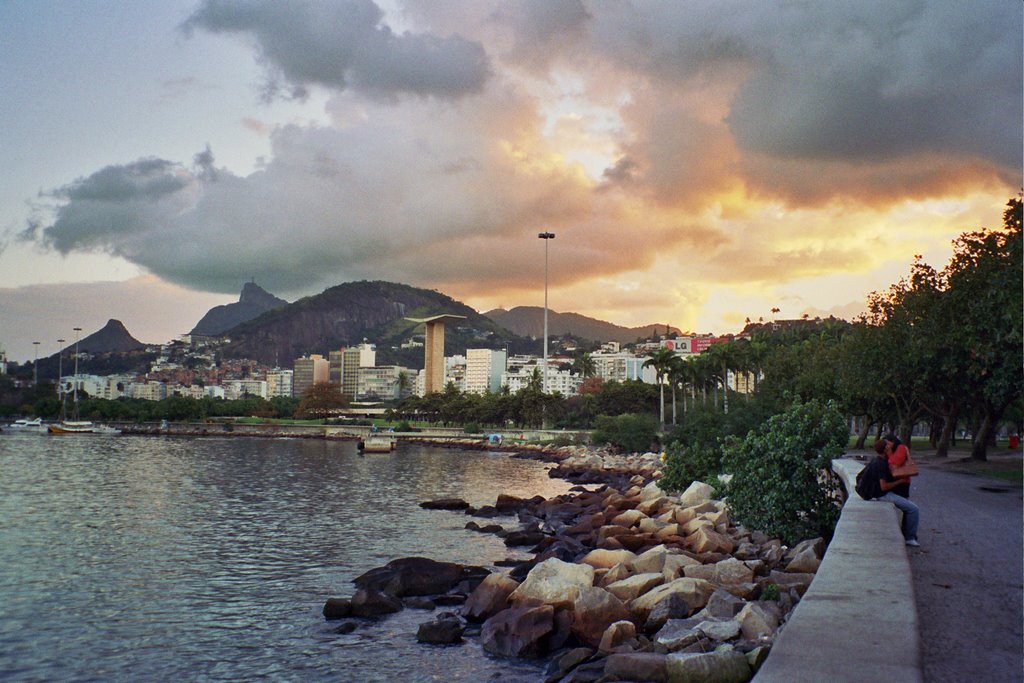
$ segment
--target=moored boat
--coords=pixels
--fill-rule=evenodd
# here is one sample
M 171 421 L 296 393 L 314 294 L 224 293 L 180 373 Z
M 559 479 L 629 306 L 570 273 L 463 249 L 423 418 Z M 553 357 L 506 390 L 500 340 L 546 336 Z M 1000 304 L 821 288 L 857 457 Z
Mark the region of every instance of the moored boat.
M 18 430 L 41 431 L 44 427 L 41 418 L 35 418 L 31 419 L 19 419 L 9 425 L 10 429 Z
M 107 425 L 99 424 L 95 424 L 90 421 L 73 420 L 71 421 L 64 421 L 49 425 L 48 430 L 50 434 L 87 434 L 116 435 L 121 434 L 121 430 Z

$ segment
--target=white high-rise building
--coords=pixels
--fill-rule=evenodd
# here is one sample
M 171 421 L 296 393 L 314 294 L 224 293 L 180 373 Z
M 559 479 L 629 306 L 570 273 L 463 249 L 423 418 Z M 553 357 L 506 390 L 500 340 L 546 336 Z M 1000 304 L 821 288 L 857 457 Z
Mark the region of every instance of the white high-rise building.
M 488 349 L 467 349 L 466 357 L 465 392 L 481 394 L 489 392 L 496 392 L 501 388 L 502 376 L 506 367 L 506 352 Z

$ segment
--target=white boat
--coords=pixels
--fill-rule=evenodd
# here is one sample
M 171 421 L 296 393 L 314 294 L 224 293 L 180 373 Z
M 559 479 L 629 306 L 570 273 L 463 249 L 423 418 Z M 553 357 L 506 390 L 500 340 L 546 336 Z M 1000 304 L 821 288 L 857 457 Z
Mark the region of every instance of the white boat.
M 40 417 L 32 419 L 19 419 L 9 425 L 10 428 L 16 430 L 41 431 L 45 428 Z
M 87 434 L 116 435 L 121 434 L 121 430 L 107 425 L 99 424 L 95 424 L 91 421 L 71 420 L 49 425 L 48 430 L 50 434 Z

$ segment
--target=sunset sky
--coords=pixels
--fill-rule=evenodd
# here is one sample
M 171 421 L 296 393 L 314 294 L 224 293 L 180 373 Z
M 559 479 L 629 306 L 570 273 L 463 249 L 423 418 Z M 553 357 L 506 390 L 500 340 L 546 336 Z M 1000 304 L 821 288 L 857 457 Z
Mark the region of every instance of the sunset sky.
M 0 4 L 0 340 L 12 361 L 50 355 L 80 326 L 87 335 L 117 317 L 143 342 L 163 342 L 188 331 L 211 306 L 233 302 L 248 279 L 289 302 L 345 281 L 377 279 L 436 289 L 479 309 L 543 304 L 544 243 L 536 233 L 551 230 L 549 306 L 627 325 L 664 322 L 694 332 L 737 333 L 747 319 L 831 314 L 850 319 L 863 310 L 866 295 L 906 276 L 915 254 L 940 267 L 950 258 L 950 240 L 965 230 L 999 226 L 1004 205 L 1022 186 L 1022 3 L 1010 0 L 793 2 L 573 0 L 224 0 L 96 1 L 6 0 Z

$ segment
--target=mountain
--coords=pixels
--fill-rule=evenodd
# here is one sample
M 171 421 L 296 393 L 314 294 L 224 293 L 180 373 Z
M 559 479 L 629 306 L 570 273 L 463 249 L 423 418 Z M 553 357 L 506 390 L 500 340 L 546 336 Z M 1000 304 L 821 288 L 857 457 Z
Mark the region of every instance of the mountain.
M 467 347 L 509 348 L 512 353 L 526 352 L 535 346 L 531 340 L 523 340 L 468 306 L 436 291 L 381 281 L 362 281 L 338 285 L 318 294 L 272 310 L 226 331 L 230 341 L 222 350 L 225 356 L 251 358 L 266 364 L 290 368 L 294 359 L 306 354 L 321 354 L 368 340 L 377 344 L 377 365 L 400 364 L 409 367 L 423 367 L 423 347 L 402 350 L 401 344 L 414 336 L 423 334 L 423 327 L 404 318 L 408 317 L 423 318 L 441 314 L 465 315 L 466 320 L 447 325 L 445 355 L 464 353 Z
M 574 313 L 560 313 L 548 310 L 548 335 L 557 336 L 568 334 L 593 341 L 616 341 L 623 344 L 635 342 L 639 338 L 644 338 L 664 334 L 677 335 L 681 334 L 680 329 L 660 324 L 651 324 L 639 327 L 629 328 Z M 534 337 L 543 337 L 543 321 L 544 311 L 543 307 L 521 306 L 510 310 L 496 309 L 483 314 L 502 326 L 519 335 Z
M 238 302 L 214 307 L 207 312 L 190 332 L 195 335 L 217 336 L 264 313 L 279 307 L 288 305 L 288 302 L 267 292 L 253 282 L 247 282 L 243 287 Z
M 124 353 L 146 349 L 146 345 L 132 337 L 121 321 L 111 318 L 102 329 L 85 337 L 78 342 L 78 350 L 82 353 L 100 354 L 109 353 Z M 75 348 L 73 343 L 64 350 L 73 352 Z

